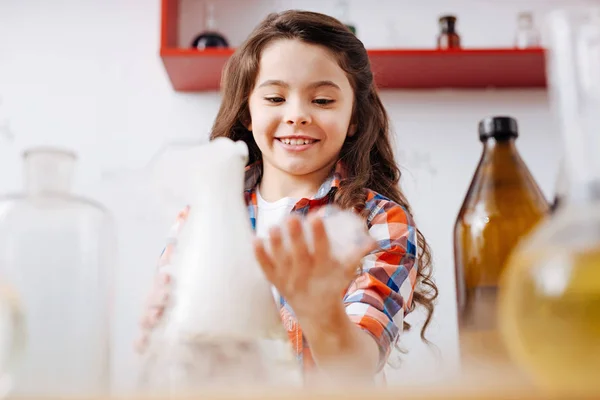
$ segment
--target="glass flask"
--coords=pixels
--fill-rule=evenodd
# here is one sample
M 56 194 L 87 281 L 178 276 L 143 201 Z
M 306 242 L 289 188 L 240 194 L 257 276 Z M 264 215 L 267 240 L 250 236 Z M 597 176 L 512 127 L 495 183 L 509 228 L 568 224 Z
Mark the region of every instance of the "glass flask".
M 217 21 L 214 14 L 214 6 L 213 2 L 208 2 L 206 5 L 206 15 L 205 30 L 199 33 L 192 41 L 191 48 L 201 50 L 208 48 L 228 48 L 229 44 L 225 36 L 218 31 L 217 26 Z
M 7 195 L 0 199 L 0 275 L 17 293 L 21 301 L 25 322 L 26 345 L 16 373 L 13 394 L 19 396 L 85 396 L 106 394 L 109 388 L 109 330 L 110 284 L 114 245 L 114 236 L 111 218 L 104 208 L 93 201 L 71 194 L 70 190 L 76 159 L 74 153 L 52 148 L 34 148 L 24 153 L 25 192 L 21 194 Z
M 508 357 L 503 347 L 496 323 L 496 306 L 499 278 L 504 268 L 507 256 L 520 239 L 532 229 L 549 212 L 549 205 L 518 151 L 515 142 L 518 136 L 517 120 L 509 117 L 489 117 L 479 123 L 479 137 L 483 145 L 483 152 L 456 221 L 454 231 L 454 244 L 461 361 L 464 370 L 469 374 L 475 372 L 483 374 L 506 368 L 508 364 Z
M 181 228 L 166 247 L 160 267 L 171 275 L 173 284 L 169 302 L 159 323 L 151 335 L 144 356 L 139 384 L 142 391 L 154 394 L 183 395 L 209 389 L 235 389 L 253 387 L 297 385 L 301 383 L 301 371 L 282 321 L 271 287 L 254 256 L 252 230 L 244 197 L 244 172 L 248 157 L 248 150 L 245 143 L 218 137 L 206 144 L 168 147 L 167 152 L 154 159 L 152 168 L 156 169 L 163 163 L 179 166 L 178 171 L 181 193 L 176 195 L 191 200 L 185 211 Z
M 548 15 L 548 24 L 550 41 L 548 63 L 549 87 L 554 111 L 558 117 L 564 151 L 564 158 L 568 187 L 563 203 L 552 216 L 519 245 L 511 257 L 502 281 L 499 304 L 499 318 L 505 343 L 514 360 L 542 390 L 557 393 L 567 392 L 570 397 L 580 392 L 600 394 L 600 216 L 600 98 L 600 7 L 557 10 Z

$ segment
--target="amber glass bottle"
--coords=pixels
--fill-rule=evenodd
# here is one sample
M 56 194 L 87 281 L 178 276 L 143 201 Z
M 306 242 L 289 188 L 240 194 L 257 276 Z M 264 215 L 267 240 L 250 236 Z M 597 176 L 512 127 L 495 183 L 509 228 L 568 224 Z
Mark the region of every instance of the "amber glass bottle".
M 459 34 L 456 31 L 456 24 L 457 18 L 452 15 L 447 15 L 440 17 L 438 21 L 440 32 L 437 38 L 437 47 L 442 50 L 447 49 L 459 49 L 461 46 L 461 42 Z
M 479 123 L 479 136 L 483 146 L 483 152 L 456 221 L 454 232 L 454 244 L 461 357 L 463 367 L 481 372 L 482 368 L 504 366 L 508 360 L 500 340 L 496 325 L 496 299 L 499 279 L 507 257 L 520 238 L 529 232 L 550 211 L 548 203 L 518 152 L 515 141 L 518 136 L 518 127 L 515 119 L 508 117 L 489 117 Z

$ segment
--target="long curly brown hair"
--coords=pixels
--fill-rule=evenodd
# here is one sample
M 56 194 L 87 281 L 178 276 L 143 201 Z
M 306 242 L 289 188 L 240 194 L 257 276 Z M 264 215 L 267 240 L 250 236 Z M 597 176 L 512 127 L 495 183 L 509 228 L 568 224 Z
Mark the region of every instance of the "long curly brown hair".
M 221 85 L 223 97 L 212 131 L 211 138 L 222 137 L 244 141 L 249 149 L 249 164 L 261 159 L 261 153 L 250 132 L 246 128 L 250 120 L 248 100 L 256 80 L 262 50 L 273 40 L 292 39 L 324 47 L 336 56 L 340 66 L 346 73 L 355 94 L 353 121 L 357 126 L 356 134 L 347 137 L 340 153 L 350 179 L 344 180 L 336 194 L 336 204 L 345 209 L 364 210 L 366 198 L 365 187 L 373 190 L 401 205 L 412 214 L 408 201 L 399 187 L 401 172 L 395 161 L 391 143 L 388 116 L 376 90 L 367 52 L 361 41 L 338 20 L 323 14 L 304 11 L 291 10 L 280 13 L 270 14 L 259 24 L 246 40 L 234 53 L 226 65 L 222 77 Z M 431 257 L 430 248 L 421 232 L 417 230 L 418 260 L 418 281 L 408 313 L 419 304 L 427 310 L 427 317 L 421 331 L 421 337 L 426 343 L 425 332 L 430 323 L 438 290 L 432 278 Z M 409 329 L 410 325 L 404 321 L 404 329 Z

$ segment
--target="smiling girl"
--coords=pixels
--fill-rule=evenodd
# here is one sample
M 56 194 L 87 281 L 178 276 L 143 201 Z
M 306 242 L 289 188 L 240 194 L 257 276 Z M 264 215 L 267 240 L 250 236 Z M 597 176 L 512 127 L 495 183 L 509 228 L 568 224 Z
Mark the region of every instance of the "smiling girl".
M 315 372 L 334 379 L 369 381 L 381 372 L 402 331 L 410 328 L 404 319 L 419 304 L 429 313 L 421 332 L 422 339 L 431 319 L 437 288 L 432 280 L 429 247 L 414 222 L 409 204 L 399 187 L 400 171 L 394 159 L 387 113 L 377 93 L 367 53 L 361 41 L 336 19 L 315 12 L 288 11 L 268 16 L 233 54 L 223 72 L 223 98 L 210 138 L 222 137 L 244 141 L 249 147 L 250 159 L 247 167 L 245 197 L 252 225 L 256 232 L 255 250 L 257 258 L 279 297 L 282 319 L 307 377 Z M 322 221 L 315 211 L 330 203 L 361 215 L 374 242 L 340 261 L 332 257 Z M 138 346 L 143 351 L 149 332 L 160 318 L 168 300 L 169 275 L 159 275 L 142 322 L 143 334 Z M 302 234 L 298 215 L 308 215 L 316 245 L 313 251 L 309 251 Z M 292 240 L 290 249 L 283 246 L 281 233 L 277 226 L 286 223 Z M 272 251 L 267 253 L 260 239 L 268 237 Z M 164 251 L 160 264 L 168 264 L 170 251 Z M 185 223 L 185 211 L 178 222 Z

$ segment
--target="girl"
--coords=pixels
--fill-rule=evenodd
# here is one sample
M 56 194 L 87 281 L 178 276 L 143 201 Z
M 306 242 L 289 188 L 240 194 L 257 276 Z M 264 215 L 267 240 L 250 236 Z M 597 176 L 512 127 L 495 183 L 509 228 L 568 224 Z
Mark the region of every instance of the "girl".
M 256 257 L 280 297 L 281 315 L 305 372 L 318 371 L 330 377 L 339 376 L 372 379 L 383 367 L 402 330 L 410 327 L 403 318 L 419 304 L 427 310 L 428 315 L 421 332 L 422 339 L 430 321 L 437 289 L 431 278 L 429 247 L 414 223 L 408 203 L 398 186 L 401 174 L 394 160 L 387 115 L 375 87 L 367 53 L 362 43 L 340 22 L 323 14 L 301 11 L 288 11 L 268 16 L 236 51 L 225 67 L 222 84 L 223 98 L 210 138 L 223 137 L 243 141 L 249 146 L 250 160 L 247 167 L 245 196 L 251 221 L 259 239 L 270 235 L 271 257 L 258 239 L 255 244 Z M 350 254 L 342 264 L 330 255 L 322 221 L 314 211 L 325 204 L 332 204 L 360 213 L 376 243 L 364 248 L 360 254 Z M 148 333 L 160 318 L 168 297 L 169 276 L 160 275 L 142 321 L 143 333 L 138 346 L 143 351 Z M 304 242 L 299 221 L 294 215 L 308 215 L 317 245 L 311 254 Z M 286 223 L 294 243 L 289 251 L 283 247 L 278 225 L 291 214 Z M 161 257 L 161 264 L 166 264 L 172 249 L 168 246 Z M 180 224 L 185 221 L 185 210 L 180 216 Z M 357 264 L 362 267 L 357 277 Z

